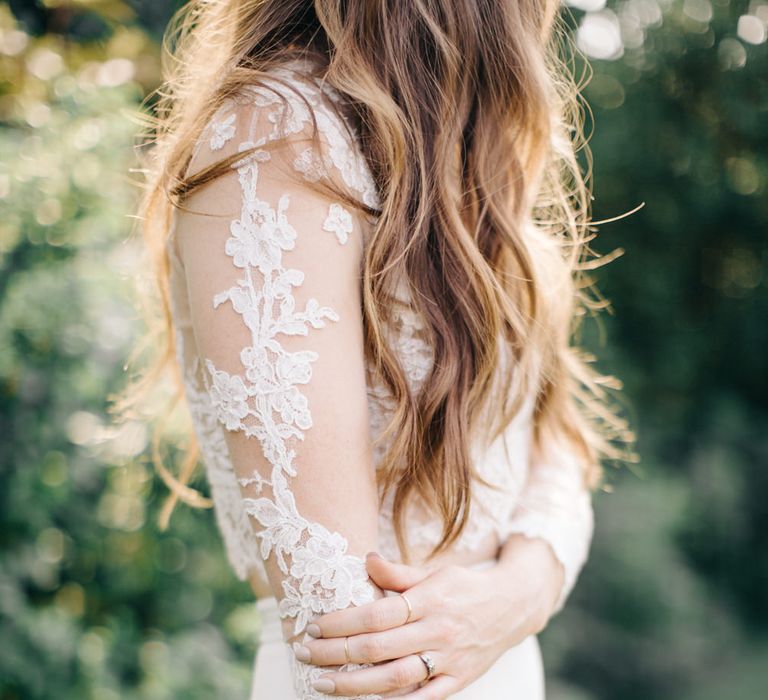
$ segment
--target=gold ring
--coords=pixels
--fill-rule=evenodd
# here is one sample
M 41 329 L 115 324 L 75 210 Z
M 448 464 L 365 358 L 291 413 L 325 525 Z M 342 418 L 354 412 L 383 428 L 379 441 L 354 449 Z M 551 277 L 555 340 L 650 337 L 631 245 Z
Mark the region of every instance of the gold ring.
M 347 635 L 344 639 L 344 649 L 346 661 L 347 664 L 351 664 L 352 662 L 350 657 L 348 645 L 348 641 L 349 637 Z
M 412 607 L 409 600 L 403 592 L 400 595 L 405 602 L 407 606 L 407 618 L 403 624 L 407 624 L 410 620 L 413 613 Z

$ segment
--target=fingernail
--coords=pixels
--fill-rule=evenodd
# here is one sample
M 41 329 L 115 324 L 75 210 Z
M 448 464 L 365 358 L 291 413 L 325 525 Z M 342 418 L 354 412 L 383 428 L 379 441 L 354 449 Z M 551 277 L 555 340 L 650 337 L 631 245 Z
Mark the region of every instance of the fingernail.
M 317 624 L 311 623 L 306 628 L 306 633 L 315 638 L 320 638 L 322 635 L 321 629 Z
M 297 659 L 302 662 L 306 663 L 310 662 L 311 658 L 311 653 L 308 647 L 305 646 L 296 642 L 293 646 L 294 653 Z
M 335 690 L 335 683 L 331 680 L 327 678 L 321 678 L 312 682 L 312 687 L 319 692 L 324 693 L 333 693 Z
M 379 553 L 375 551 L 370 551 L 372 552 L 368 552 L 366 556 L 369 557 L 373 557 L 382 558 L 380 554 Z

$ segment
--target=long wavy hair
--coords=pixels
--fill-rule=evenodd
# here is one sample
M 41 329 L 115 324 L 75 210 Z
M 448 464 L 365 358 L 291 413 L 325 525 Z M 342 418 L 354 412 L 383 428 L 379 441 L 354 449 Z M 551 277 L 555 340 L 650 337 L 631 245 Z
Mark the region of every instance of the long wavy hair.
M 175 398 L 182 397 L 173 339 L 165 242 L 174 208 L 182 205 L 184 196 L 227 171 L 231 163 L 225 160 L 190 178 L 187 170 L 198 135 L 224 101 L 265 76 L 272 67 L 294 56 L 315 57 L 319 75 L 339 92 L 359 131 L 361 147 L 379 190 L 381 206 L 376 212 L 338 192 L 348 203 L 376 216 L 374 230 L 365 254 L 362 284 L 365 351 L 371 366 L 391 392 L 396 407 L 382 439 L 389 438 L 388 449 L 377 471 L 382 494 L 394 490 L 394 524 L 401 550 L 408 554 L 403 522 L 406 504 L 417 495 L 443 520 L 442 539 L 431 554 L 441 552 L 457 539 L 467 523 L 475 474 L 469 445 L 500 435 L 531 391 L 535 397 L 535 444 L 544 449 L 548 440 L 565 441 L 580 458 L 588 485 L 599 484 L 603 458 L 627 458 L 632 436 L 607 388 L 620 388 L 616 379 L 599 374 L 573 339 L 584 313 L 606 306 L 587 275 L 600 262 L 588 247 L 596 226 L 590 219 L 589 155 L 582 129 L 585 111 L 568 58 L 570 44 L 557 0 L 194 0 L 183 7 L 166 36 L 165 83 L 154 106 L 148 183 L 140 214 L 141 229 L 154 259 L 162 306 L 161 339 L 147 344 L 158 351 L 133 390 L 134 401 L 168 369 L 173 377 Z M 405 275 L 417 308 L 425 318 L 435 361 L 421 392 L 411 393 L 396 353 L 385 343 L 390 295 L 399 276 Z M 155 450 L 158 469 L 173 492 L 162 517 L 166 522 L 176 499 L 203 506 L 207 501 L 188 486 L 197 455 L 193 437 L 179 473 L 171 473 Z M 576 153 L 586 155 L 581 169 Z

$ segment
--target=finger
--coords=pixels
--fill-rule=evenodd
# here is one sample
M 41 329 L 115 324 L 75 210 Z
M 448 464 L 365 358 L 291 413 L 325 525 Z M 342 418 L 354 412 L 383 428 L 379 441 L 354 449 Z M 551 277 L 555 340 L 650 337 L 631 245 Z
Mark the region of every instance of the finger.
M 399 596 L 386 596 L 371 603 L 328 613 L 314 620 L 312 624 L 307 626 L 307 631 L 312 637 L 321 638 L 341 637 L 386 630 L 403 625 L 408 617 L 408 604 Z M 411 622 L 419 619 L 421 614 L 418 596 L 409 595 L 412 612 L 410 618 Z
M 305 643 L 310 655 L 308 662 L 320 666 L 339 665 L 350 662 L 359 663 L 375 663 L 392 660 L 418 652 L 433 645 L 436 640 L 428 632 L 429 628 L 420 622 L 410 624 L 381 632 L 353 636 L 318 640 Z M 345 639 L 347 639 L 347 651 L 345 649 Z
M 325 674 L 321 678 L 321 683 L 317 684 L 316 689 L 327 694 L 349 697 L 363 694 L 382 693 L 410 687 L 424 680 L 426 675 L 425 667 L 417 655 L 409 655 L 387 663 L 358 670 L 343 671 Z M 333 690 L 329 692 L 330 686 L 328 682 L 333 683 Z
M 438 675 L 417 690 L 399 697 L 399 700 L 445 700 L 460 690 L 458 682 L 452 676 L 444 675 Z
M 402 592 L 414 586 L 426 578 L 430 572 L 426 569 L 388 561 L 373 551 L 366 556 L 366 566 L 369 576 L 381 589 Z

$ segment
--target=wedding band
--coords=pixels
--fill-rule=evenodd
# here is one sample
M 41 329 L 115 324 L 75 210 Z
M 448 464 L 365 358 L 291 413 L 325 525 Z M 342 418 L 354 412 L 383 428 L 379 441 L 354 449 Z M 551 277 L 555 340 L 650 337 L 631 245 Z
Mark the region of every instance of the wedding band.
M 346 661 L 347 665 L 352 663 L 349 652 L 348 641 L 349 637 L 347 635 L 344 639 L 344 649 Z
M 424 653 L 420 653 L 416 655 L 418 656 L 425 666 L 427 671 L 427 675 L 426 680 L 430 680 L 435 674 L 435 665 L 433 660 L 428 654 Z
M 404 593 L 401 593 L 400 596 L 405 602 L 407 606 L 407 610 L 408 612 L 406 620 L 403 624 L 407 624 L 410 620 L 413 613 L 412 607 L 409 600 Z

